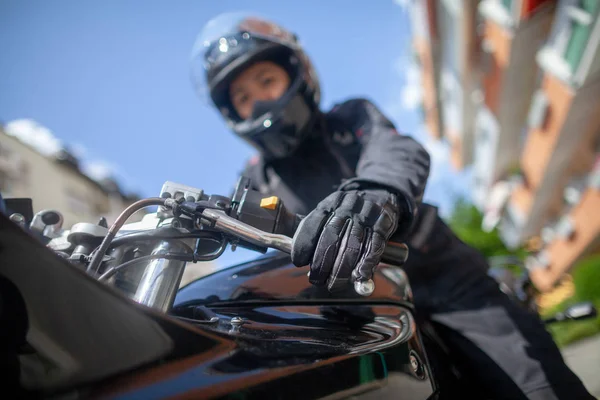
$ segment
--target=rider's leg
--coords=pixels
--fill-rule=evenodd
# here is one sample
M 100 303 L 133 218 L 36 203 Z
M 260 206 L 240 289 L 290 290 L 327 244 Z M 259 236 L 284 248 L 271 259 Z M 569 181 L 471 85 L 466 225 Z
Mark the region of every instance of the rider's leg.
M 496 398 L 519 399 L 593 399 L 580 380 L 566 365 L 557 347 L 538 316 L 522 308 L 500 291 L 495 280 L 486 274 L 486 267 L 478 256 L 465 246 L 435 258 L 427 257 L 431 263 L 423 268 L 407 268 L 413 290 L 417 313 L 426 314 L 438 328 L 438 333 L 450 348 L 464 360 L 470 371 Z

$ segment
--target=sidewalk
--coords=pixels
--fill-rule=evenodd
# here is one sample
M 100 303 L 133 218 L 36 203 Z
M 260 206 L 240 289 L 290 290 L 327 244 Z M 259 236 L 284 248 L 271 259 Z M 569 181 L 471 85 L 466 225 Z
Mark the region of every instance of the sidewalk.
M 600 398 L 600 335 L 582 340 L 563 349 L 562 353 L 566 363 L 582 380 L 587 389 L 595 396 Z

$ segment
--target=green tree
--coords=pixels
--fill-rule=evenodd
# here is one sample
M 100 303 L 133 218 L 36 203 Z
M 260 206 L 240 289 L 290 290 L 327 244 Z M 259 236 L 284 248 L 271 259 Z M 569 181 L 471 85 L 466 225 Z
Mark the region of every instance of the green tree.
M 514 251 L 507 248 L 502 241 L 496 228 L 490 232 L 485 232 L 481 227 L 483 216 L 481 212 L 472 204 L 463 198 L 456 199 L 453 211 L 447 221 L 449 225 L 461 240 L 477 249 L 487 257 L 506 255 L 515 255 L 523 258 L 526 252 L 521 249 Z
M 507 255 L 514 255 L 523 260 L 527 253 L 523 248 L 513 251 L 507 249 L 500 238 L 497 228 L 490 232 L 483 231 L 481 227 L 483 216 L 476 207 L 462 198 L 458 198 L 455 203 L 453 211 L 446 221 L 461 240 L 479 250 L 487 257 Z M 585 258 L 576 264 L 572 273 L 575 290 L 575 295 L 559 304 L 544 311 L 544 317 L 549 317 L 559 311 L 563 311 L 569 306 L 581 301 L 592 301 L 600 311 L 600 255 L 596 254 Z M 547 326 L 558 346 L 563 347 L 580 339 L 600 333 L 600 316 L 595 318 L 583 321 L 562 322 Z M 521 271 L 519 267 L 507 265 L 517 276 Z

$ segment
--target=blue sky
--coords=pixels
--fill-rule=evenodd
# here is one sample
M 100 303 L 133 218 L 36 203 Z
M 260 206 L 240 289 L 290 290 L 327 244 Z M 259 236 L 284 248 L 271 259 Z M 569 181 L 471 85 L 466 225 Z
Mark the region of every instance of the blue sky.
M 189 77 L 189 53 L 196 36 L 208 20 L 222 12 L 242 10 L 256 12 L 279 22 L 298 34 L 312 59 L 321 80 L 324 107 L 354 96 L 368 96 L 394 121 L 400 131 L 412 134 L 427 145 L 434 156 L 434 170 L 426 194 L 427 200 L 448 210 L 451 202 L 449 192 L 454 189 L 464 193 L 468 185 L 468 175 L 456 175 L 449 170 L 445 147 L 426 140 L 418 112 L 412 108 L 416 79 L 410 72 L 410 30 L 408 18 L 403 9 L 391 0 L 370 1 L 360 0 L 297 1 L 265 0 L 249 1 L 167 0 L 43 1 L 3 0 L 0 5 L 0 120 L 4 122 L 28 117 L 49 128 L 59 140 L 71 146 L 95 169 L 112 170 L 124 186 L 145 196 L 156 195 L 166 179 L 202 188 L 209 193 L 228 194 L 252 150 L 227 130 L 215 111 L 200 100 L 193 92 Z

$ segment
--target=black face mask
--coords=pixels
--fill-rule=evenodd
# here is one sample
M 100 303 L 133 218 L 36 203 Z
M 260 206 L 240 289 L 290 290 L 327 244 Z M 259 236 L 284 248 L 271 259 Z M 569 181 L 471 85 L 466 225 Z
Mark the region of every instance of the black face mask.
M 232 127 L 235 133 L 254 147 L 261 153 L 264 159 L 277 159 L 284 158 L 294 153 L 303 142 L 311 131 L 316 116 L 319 112 L 318 105 L 314 100 L 314 92 L 309 90 L 306 81 L 302 79 L 303 71 L 299 68 L 299 64 L 291 62 L 298 59 L 287 53 L 280 53 L 264 59 L 274 62 L 284 68 L 290 78 L 290 85 L 282 96 L 276 100 L 258 101 L 254 103 L 250 116 L 244 120 L 241 119 L 230 102 L 224 104 L 230 113 L 226 118 L 233 122 Z
M 273 101 L 259 101 L 254 103 L 251 120 L 263 121 L 262 126 L 250 135 L 241 136 L 261 152 L 265 159 L 271 159 L 282 158 L 292 154 L 302 143 L 310 132 L 314 124 L 315 110 L 311 110 L 299 94 L 289 99 L 280 99 Z
M 278 107 L 278 100 L 270 100 L 268 101 L 256 101 L 253 106 L 252 112 L 250 118 L 256 119 L 270 112 Z

